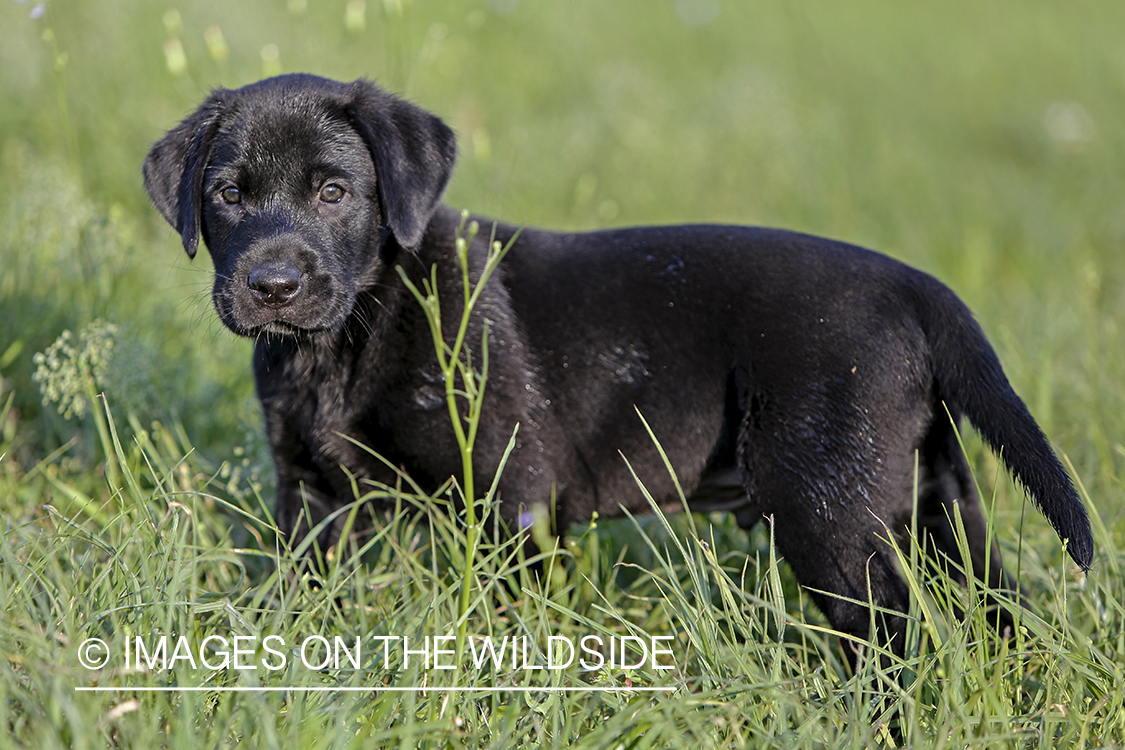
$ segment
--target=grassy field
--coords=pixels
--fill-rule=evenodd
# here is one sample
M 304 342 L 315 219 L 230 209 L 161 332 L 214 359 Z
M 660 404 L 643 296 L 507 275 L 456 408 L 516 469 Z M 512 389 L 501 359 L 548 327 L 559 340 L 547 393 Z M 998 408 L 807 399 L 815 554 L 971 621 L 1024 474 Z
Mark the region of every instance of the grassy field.
M 1125 44 L 1125 6 L 1118 2 L 783 3 L 688 0 L 419 2 L 359 0 L 145 3 L 134 0 L 0 3 L 0 503 L 5 527 L 0 546 L 0 745 L 31 748 L 374 747 L 1125 747 L 1125 275 Z M 1006 560 L 1025 588 L 1029 605 L 1012 640 L 996 640 L 970 594 L 941 576 L 923 576 L 907 549 L 902 562 L 916 593 L 906 657 L 864 660 L 853 673 L 837 639 L 773 553 L 767 528 L 745 533 L 723 516 L 600 521 L 572 532 L 535 578 L 502 540 L 472 543 L 442 500 L 403 493 L 402 506 L 370 540 L 330 551 L 325 579 L 312 583 L 271 531 L 272 477 L 249 372 L 249 344 L 229 336 L 211 312 L 206 254 L 191 263 L 144 195 L 138 168 L 150 144 L 194 107 L 207 91 L 290 70 L 375 79 L 444 117 L 459 133 L 460 159 L 447 202 L 515 222 L 565 228 L 699 221 L 778 225 L 868 245 L 939 276 L 975 310 L 1015 386 L 1075 473 L 1094 516 L 1097 558 L 1088 578 L 1077 575 L 1052 532 L 971 433 L 966 444 Z M 669 653 L 640 662 L 549 670 L 471 658 L 484 639 L 525 639 L 529 663 L 542 666 L 550 638 L 633 637 Z M 465 634 L 460 670 L 437 669 L 434 658 Z M 105 643 L 109 661 L 95 665 L 94 637 Z

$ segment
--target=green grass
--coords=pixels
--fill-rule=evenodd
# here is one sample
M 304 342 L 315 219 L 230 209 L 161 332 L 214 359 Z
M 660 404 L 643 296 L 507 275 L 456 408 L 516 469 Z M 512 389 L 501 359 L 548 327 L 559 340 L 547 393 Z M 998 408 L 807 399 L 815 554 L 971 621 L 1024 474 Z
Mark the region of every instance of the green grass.
M 1125 551 L 1125 226 L 1123 6 L 1116 2 L 880 3 L 723 3 L 716 21 L 694 28 L 676 16 L 692 2 L 491 2 L 153 3 L 51 0 L 42 19 L 27 18 L 32 4 L 2 3 L 0 142 L 0 561 L 0 718 L 14 747 L 461 747 L 871 747 L 1052 747 L 1125 745 Z M 1096 562 L 1085 581 L 1076 576 L 1054 535 L 971 434 L 967 446 L 1002 549 L 1029 596 L 1016 637 L 998 642 L 962 588 L 903 559 L 916 594 L 906 657 L 865 660 L 853 675 L 838 641 L 772 551 L 767 527 L 744 533 L 728 517 L 645 517 L 574 528 L 534 579 L 516 550 L 449 517 L 447 501 L 398 490 L 401 511 L 379 520 L 376 534 L 329 552 L 329 574 L 316 586 L 277 544 L 271 525 L 272 479 L 249 372 L 249 345 L 226 334 L 210 309 L 207 258 L 190 263 L 143 193 L 138 168 L 149 145 L 217 85 L 240 86 L 273 69 L 376 79 L 447 118 L 462 145 L 449 203 L 517 222 L 565 228 L 690 221 L 761 222 L 867 244 L 940 276 L 974 308 L 1019 392 L 1073 468 L 1095 517 Z M 525 671 L 506 665 L 455 672 L 384 663 L 371 637 L 459 635 L 528 638 L 541 650 L 550 635 L 669 635 L 675 669 Z M 198 644 L 208 636 L 279 635 L 290 647 L 313 635 L 364 639 L 364 661 L 315 671 L 290 658 L 283 670 L 124 670 L 125 639 L 163 634 Z M 497 687 L 590 684 L 618 692 L 379 692 L 375 686 Z M 47 381 L 35 381 L 36 360 L 67 329 L 73 351 Z M 80 665 L 79 644 L 101 637 L 115 656 L 105 670 Z M 86 405 L 69 419 L 41 399 L 50 388 Z M 325 692 L 221 692 L 215 687 L 366 688 Z M 118 692 L 76 692 L 90 686 L 123 686 Z

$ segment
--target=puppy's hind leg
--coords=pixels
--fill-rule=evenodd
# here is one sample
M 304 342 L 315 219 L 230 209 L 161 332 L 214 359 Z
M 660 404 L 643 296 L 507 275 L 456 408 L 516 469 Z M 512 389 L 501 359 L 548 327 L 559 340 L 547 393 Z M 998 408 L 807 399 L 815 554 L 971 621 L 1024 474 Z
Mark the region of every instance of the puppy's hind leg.
M 887 532 L 888 525 L 894 529 L 895 518 L 883 518 L 895 504 L 890 501 L 898 490 L 885 481 L 875 486 L 860 485 L 855 473 L 848 475 L 830 467 L 844 465 L 825 454 L 825 445 L 812 435 L 804 439 L 817 445 L 790 444 L 774 435 L 756 444 L 770 446 L 764 450 L 743 452 L 751 501 L 768 520 L 772 516 L 774 536 L 779 552 L 835 630 L 861 641 L 868 641 L 874 635 L 876 642 L 888 643 L 893 653 L 904 653 L 909 590 L 898 571 L 897 556 Z
M 945 414 L 939 414 L 929 429 L 919 453 L 919 494 L 917 504 L 919 539 L 932 565 L 948 571 L 958 582 L 965 583 L 967 575 L 971 575 L 993 589 L 1019 594 L 1018 586 L 1004 569 L 998 548 L 989 538 L 987 523 L 969 465 L 959 443 L 953 424 Z M 993 600 L 988 600 L 988 606 L 995 611 L 991 619 L 999 633 L 1011 632 L 1013 622 L 1011 614 Z M 959 515 L 969 557 L 967 561 L 958 543 L 955 526 Z
M 906 613 L 909 603 L 909 590 L 898 572 L 894 551 L 885 540 L 886 529 L 865 511 L 855 512 L 850 508 L 834 514 L 833 522 L 810 530 L 808 520 L 798 520 L 805 501 L 796 500 L 791 511 L 774 514 L 774 534 L 779 550 L 794 572 L 800 584 L 805 587 L 835 630 L 861 640 L 870 640 L 873 626 L 876 642 L 887 643 L 893 652 L 903 654 L 906 631 L 906 618 L 893 613 Z M 834 523 L 843 522 L 838 529 Z

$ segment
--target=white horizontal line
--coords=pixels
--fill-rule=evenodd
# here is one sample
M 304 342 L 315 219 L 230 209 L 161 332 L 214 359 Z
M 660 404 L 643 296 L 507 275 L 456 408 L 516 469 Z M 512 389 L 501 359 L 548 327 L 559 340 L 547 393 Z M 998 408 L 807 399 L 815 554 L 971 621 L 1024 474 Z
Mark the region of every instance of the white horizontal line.
M 671 687 L 538 687 L 523 686 L 503 687 L 452 687 L 446 686 L 424 687 L 403 687 L 377 686 L 357 687 L 353 686 L 327 687 L 294 686 L 290 687 L 206 686 L 170 687 L 132 686 L 78 686 L 73 689 L 77 692 L 122 692 L 126 691 L 141 692 L 425 692 L 429 691 L 438 692 L 670 692 L 677 688 Z

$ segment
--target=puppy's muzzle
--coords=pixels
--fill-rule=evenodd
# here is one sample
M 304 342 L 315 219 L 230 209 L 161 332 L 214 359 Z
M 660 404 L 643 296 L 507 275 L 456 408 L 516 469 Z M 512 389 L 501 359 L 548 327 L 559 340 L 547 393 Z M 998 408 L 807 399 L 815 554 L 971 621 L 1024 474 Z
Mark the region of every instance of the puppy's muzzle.
M 248 287 L 253 298 L 260 303 L 272 307 L 281 307 L 287 305 L 301 293 L 303 287 L 301 271 L 294 266 L 282 263 L 266 263 L 253 268 L 248 277 Z

